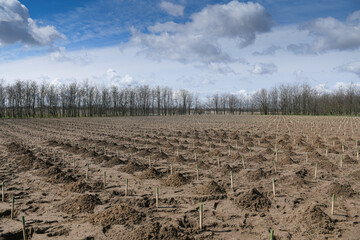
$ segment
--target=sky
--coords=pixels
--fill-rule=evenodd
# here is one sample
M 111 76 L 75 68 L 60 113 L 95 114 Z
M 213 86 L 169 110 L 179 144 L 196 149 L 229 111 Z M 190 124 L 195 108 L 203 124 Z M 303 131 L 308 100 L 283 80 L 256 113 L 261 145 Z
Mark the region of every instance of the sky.
M 100 87 L 108 87 L 112 85 L 123 87 L 143 85 L 156 86 L 167 86 L 175 89 L 186 89 L 198 93 L 203 97 L 217 93 L 250 94 L 262 88 L 268 89 L 281 84 L 309 84 L 321 92 L 329 91 L 352 83 L 360 85 L 360 0 L 261 0 L 257 1 L 199 0 L 8 0 L 0 0 L 0 78 L 9 83 L 19 80 L 31 80 L 59 85 L 75 82 L 81 83 L 86 80 Z

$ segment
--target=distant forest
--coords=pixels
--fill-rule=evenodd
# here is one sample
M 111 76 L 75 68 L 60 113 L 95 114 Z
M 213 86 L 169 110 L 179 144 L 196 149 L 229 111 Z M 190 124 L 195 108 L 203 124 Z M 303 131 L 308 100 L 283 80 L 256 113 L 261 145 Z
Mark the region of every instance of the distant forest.
M 282 84 L 271 89 L 262 89 L 249 96 L 228 93 L 222 94 L 216 93 L 201 100 L 198 94 L 183 89 L 175 91 L 168 87 L 150 87 L 146 85 L 141 86 L 121 88 L 117 86 L 106 88 L 100 88 L 85 82 L 81 84 L 73 83 L 67 85 L 57 86 L 45 83 L 39 84 L 33 81 L 19 81 L 6 85 L 0 80 L 0 118 L 9 118 L 50 117 L 84 117 L 107 116 L 137 116 L 160 115 L 209 114 L 251 114 L 255 113 L 293 115 L 360 115 L 360 89 L 357 85 L 351 84 L 344 88 L 339 88 L 330 92 L 319 92 L 308 84 Z

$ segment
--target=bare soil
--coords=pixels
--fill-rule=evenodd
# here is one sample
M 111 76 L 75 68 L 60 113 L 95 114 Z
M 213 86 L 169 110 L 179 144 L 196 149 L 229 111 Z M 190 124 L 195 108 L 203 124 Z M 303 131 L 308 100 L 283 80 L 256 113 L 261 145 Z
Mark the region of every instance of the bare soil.
M 5 185 L 4 203 L 0 201 L 0 239 L 22 239 L 21 216 L 25 217 L 28 239 L 127 239 L 269 239 L 270 229 L 274 229 L 275 239 L 360 239 L 360 166 L 357 156 L 360 140 L 360 119 L 351 117 L 259 116 L 208 116 L 98 118 L 34 119 L 0 119 L 0 179 Z M 203 229 L 199 229 L 199 204 L 203 204 L 204 212 Z M 15 200 L 14 219 L 10 219 L 12 196 Z M 331 197 L 335 194 L 334 215 L 331 214 Z M 155 193 L 159 188 L 159 208 L 156 207 Z M 232 172 L 234 187 L 230 183 L 230 172 Z M 275 183 L 275 198 L 272 183 L 273 179 Z M 319 167 L 315 178 L 315 164 Z M 197 167 L 199 171 L 199 180 L 197 180 Z

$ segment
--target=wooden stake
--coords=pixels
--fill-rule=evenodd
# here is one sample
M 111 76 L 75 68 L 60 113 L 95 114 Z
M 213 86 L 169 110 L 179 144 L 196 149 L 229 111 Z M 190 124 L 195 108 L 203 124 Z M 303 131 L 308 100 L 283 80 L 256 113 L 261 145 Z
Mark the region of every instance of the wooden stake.
M 2 202 L 6 201 L 4 200 L 5 198 L 5 188 L 4 181 L 2 181 Z
M 317 164 L 316 162 L 315 170 L 314 179 L 318 178 L 317 177 L 317 176 L 318 162 Z
M 273 177 L 272 182 L 273 189 L 273 193 L 274 199 L 276 197 L 275 186 L 275 180 Z
M 231 186 L 232 191 L 233 189 L 233 174 L 231 170 L 230 172 Z
M 156 208 L 159 208 L 159 190 L 157 186 L 156 189 Z
M 245 169 L 244 156 L 242 154 L 242 160 L 243 168 Z
M 340 168 L 344 167 L 343 166 L 343 155 L 341 153 L 340 160 Z
M 106 171 L 104 171 L 104 190 L 106 187 Z
M 332 200 L 331 211 L 331 215 L 334 215 L 334 208 L 335 198 L 335 194 L 332 195 Z
M 327 158 L 328 152 L 328 147 L 326 147 L 326 151 L 325 155 Z
M 11 219 L 15 218 L 14 217 L 14 196 L 12 196 L 12 201 L 11 214 Z
M 196 165 L 196 173 L 197 181 L 199 181 L 199 171 L 197 163 Z
M 149 169 L 151 166 L 151 156 L 149 154 L 148 160 L 149 164 Z
M 273 160 L 274 168 L 275 174 L 277 172 L 276 165 L 276 160 Z
M 274 240 L 274 230 L 272 229 L 270 229 L 270 240 Z
M 228 154 L 230 157 L 231 153 L 231 148 L 232 147 L 228 146 Z
M 25 219 L 23 215 L 22 218 L 22 223 L 23 237 L 24 240 L 27 240 L 26 230 L 25 225 Z
M 359 148 L 357 151 L 357 162 L 359 159 Z
M 86 180 L 90 179 L 89 178 L 89 164 L 86 164 Z
M 218 167 L 220 167 L 220 157 L 218 157 L 217 160 Z
M 202 230 L 203 226 L 203 205 L 204 204 L 200 203 L 199 212 L 199 229 Z
M 128 179 L 126 179 L 125 192 L 125 196 L 129 195 L 128 194 Z

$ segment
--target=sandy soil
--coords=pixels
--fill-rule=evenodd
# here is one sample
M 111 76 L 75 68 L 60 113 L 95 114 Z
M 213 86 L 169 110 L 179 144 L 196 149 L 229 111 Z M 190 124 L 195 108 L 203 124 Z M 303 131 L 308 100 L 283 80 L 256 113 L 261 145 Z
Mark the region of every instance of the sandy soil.
M 0 203 L 0 239 L 22 239 L 21 217 L 25 216 L 28 239 L 247 239 L 270 239 L 270 229 L 274 230 L 275 239 L 360 239 L 360 169 L 356 151 L 360 142 L 360 119 L 340 117 L 224 116 L 178 116 L 174 117 L 163 117 L 36 119 L 0 120 L 0 180 L 5 182 L 5 201 Z M 199 204 L 203 204 L 204 214 L 203 229 L 199 229 Z M 14 220 L 10 219 L 12 195 L 15 200 Z M 156 207 L 155 194 L 157 187 L 159 191 L 159 208 Z M 331 198 L 335 194 L 334 215 L 331 214 Z M 230 171 L 233 177 L 233 188 L 231 188 Z M 273 178 L 275 186 L 275 197 L 273 190 Z M 314 173 L 318 165 L 316 180 Z

